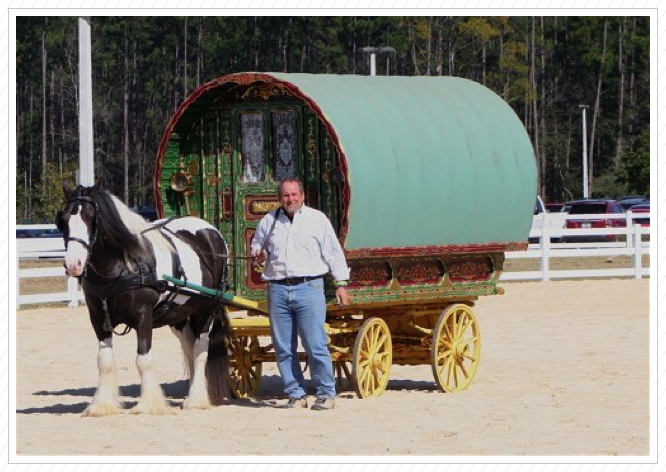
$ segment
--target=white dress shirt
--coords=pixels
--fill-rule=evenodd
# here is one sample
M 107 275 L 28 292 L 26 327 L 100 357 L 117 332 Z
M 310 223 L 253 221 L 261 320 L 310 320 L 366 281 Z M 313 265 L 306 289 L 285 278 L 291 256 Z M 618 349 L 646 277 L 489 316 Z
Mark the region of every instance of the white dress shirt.
M 300 210 L 296 211 L 292 221 L 281 211 L 269 240 L 265 247 L 267 254 L 266 264 L 262 279 L 268 281 L 296 277 L 312 277 L 326 274 L 330 271 L 336 281 L 349 280 L 349 270 L 340 244 L 328 218 L 321 211 L 302 205 Z M 275 211 L 271 211 L 262 218 L 257 228 L 251 244 L 252 253 L 262 248 L 275 219 Z

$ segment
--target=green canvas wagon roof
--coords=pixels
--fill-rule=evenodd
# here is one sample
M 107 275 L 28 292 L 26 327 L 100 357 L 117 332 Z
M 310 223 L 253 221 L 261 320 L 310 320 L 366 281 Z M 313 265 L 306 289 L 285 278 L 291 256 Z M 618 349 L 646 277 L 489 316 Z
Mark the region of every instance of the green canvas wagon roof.
M 266 73 L 246 73 L 222 77 L 203 86 L 182 105 L 168 127 L 158 155 L 160 161 L 169 135 L 193 122 L 202 109 L 212 105 L 215 88 L 232 78 L 244 77 L 249 81 L 277 81 L 287 86 L 313 108 L 331 131 L 346 168 L 348 199 L 344 240 L 346 249 L 432 246 L 524 242 L 530 229 L 536 192 L 536 166 L 532 146 L 522 123 L 509 106 L 495 93 L 479 84 L 465 79 L 448 77 L 383 77 Z

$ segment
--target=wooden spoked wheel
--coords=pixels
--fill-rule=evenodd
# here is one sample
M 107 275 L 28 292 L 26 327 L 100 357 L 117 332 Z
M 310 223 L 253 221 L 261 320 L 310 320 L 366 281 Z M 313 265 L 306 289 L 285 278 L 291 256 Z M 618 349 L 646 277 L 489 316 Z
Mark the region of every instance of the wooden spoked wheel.
M 356 337 L 353 353 L 352 364 L 352 378 L 356 392 L 359 398 L 376 397 L 382 394 L 387 384 L 392 363 L 392 344 L 390 332 L 387 324 L 381 318 L 370 318 L 364 322 Z
M 433 337 L 431 347 L 431 367 L 437 384 L 444 392 L 454 392 L 467 389 L 473 379 L 479 363 L 481 344 L 479 326 L 473 311 L 469 306 L 462 304 L 456 304 L 447 308 L 440 316 L 433 331 Z
M 257 395 L 259 393 L 262 370 L 262 365 L 261 361 L 253 361 L 260 349 L 259 341 L 257 336 L 234 336 L 232 343 L 232 355 L 229 362 L 229 384 L 231 392 L 234 397 L 239 399 Z

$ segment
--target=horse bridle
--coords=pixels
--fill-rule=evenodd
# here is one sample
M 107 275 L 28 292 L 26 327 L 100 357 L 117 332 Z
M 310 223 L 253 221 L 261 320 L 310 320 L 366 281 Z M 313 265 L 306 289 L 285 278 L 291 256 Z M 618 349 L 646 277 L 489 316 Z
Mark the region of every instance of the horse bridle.
M 97 239 L 98 233 L 98 205 L 96 200 L 90 197 L 80 195 L 80 186 L 79 186 L 74 197 L 66 200 L 65 203 L 75 203 L 86 202 L 91 204 L 95 208 L 94 221 L 94 230 L 89 243 L 80 238 L 69 236 L 65 239 L 65 248 L 68 244 L 71 241 L 80 243 L 86 250 L 89 256 L 93 246 Z

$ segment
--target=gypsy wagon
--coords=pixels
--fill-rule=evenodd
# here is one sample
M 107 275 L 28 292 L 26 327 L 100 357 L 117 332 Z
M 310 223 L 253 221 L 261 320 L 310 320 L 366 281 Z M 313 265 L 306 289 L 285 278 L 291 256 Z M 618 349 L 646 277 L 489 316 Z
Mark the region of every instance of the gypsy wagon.
M 536 168 L 531 143 L 518 117 L 503 100 L 487 88 L 469 80 L 447 77 L 378 77 L 266 73 L 240 73 L 221 77 L 200 87 L 176 110 L 159 145 L 155 175 L 155 199 L 160 217 L 192 214 L 219 226 L 237 260 L 229 262 L 228 288 L 242 298 L 259 301 L 259 309 L 248 314 L 261 315 L 265 292 L 260 275 L 244 257 L 249 255 L 250 241 L 261 217 L 278 206 L 277 180 L 295 175 L 303 181 L 307 205 L 320 209 L 330 218 L 346 253 L 351 272 L 350 291 L 354 304 L 345 307 L 335 306 L 333 284 L 327 282 L 329 345 L 338 377 L 351 380 L 360 398 L 380 395 L 387 385 L 391 364 L 408 365 L 431 364 L 437 386 L 448 392 L 466 389 L 474 377 L 480 358 L 480 328 L 473 309 L 477 297 L 503 293 L 497 282 L 503 268 L 504 251 L 526 249 L 536 191 Z M 275 360 L 270 345 L 263 347 L 258 338 L 270 334 L 266 316 L 234 319 L 232 391 L 239 397 L 258 393 L 263 362 Z

